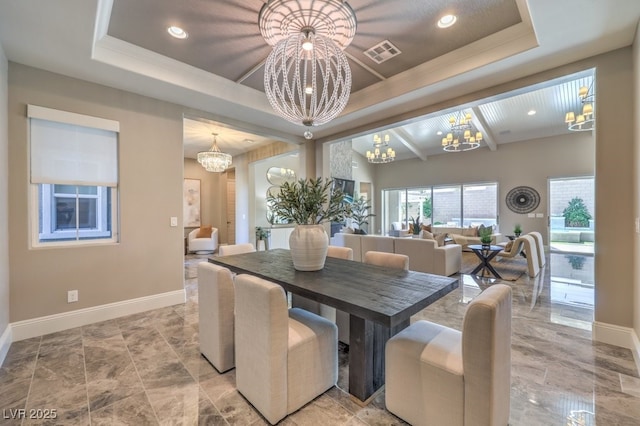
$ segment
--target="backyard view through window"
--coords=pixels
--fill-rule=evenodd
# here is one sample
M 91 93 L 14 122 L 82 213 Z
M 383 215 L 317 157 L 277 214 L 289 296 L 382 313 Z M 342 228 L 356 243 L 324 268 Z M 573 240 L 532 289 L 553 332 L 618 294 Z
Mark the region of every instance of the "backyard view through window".
M 549 179 L 550 231 L 550 247 L 552 251 L 558 251 L 584 253 L 594 253 L 594 228 L 595 222 L 594 177 L 580 177 L 576 178 Z
M 409 223 L 420 223 L 424 225 L 455 227 L 462 227 L 477 226 L 481 224 L 488 226 L 497 225 L 498 218 L 497 213 L 498 204 L 497 195 L 497 183 L 482 183 L 385 190 L 383 194 L 383 228 L 382 233 L 387 234 L 399 227 L 407 229 Z

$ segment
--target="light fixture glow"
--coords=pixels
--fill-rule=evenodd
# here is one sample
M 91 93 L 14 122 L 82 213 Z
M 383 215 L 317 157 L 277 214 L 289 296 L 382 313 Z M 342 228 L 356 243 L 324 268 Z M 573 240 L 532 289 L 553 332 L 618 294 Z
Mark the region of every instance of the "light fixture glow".
M 526 113 L 530 116 L 532 116 L 536 114 L 537 112 L 538 111 L 531 109 L 533 110 L 530 110 Z
M 167 30 L 169 34 L 175 38 L 182 39 L 184 39 L 188 38 L 188 34 L 186 31 L 179 27 L 175 26 L 170 26 Z
M 457 20 L 457 16 L 450 14 L 449 14 L 442 16 L 438 21 L 437 26 L 440 28 L 446 28 L 450 27 L 455 24 Z

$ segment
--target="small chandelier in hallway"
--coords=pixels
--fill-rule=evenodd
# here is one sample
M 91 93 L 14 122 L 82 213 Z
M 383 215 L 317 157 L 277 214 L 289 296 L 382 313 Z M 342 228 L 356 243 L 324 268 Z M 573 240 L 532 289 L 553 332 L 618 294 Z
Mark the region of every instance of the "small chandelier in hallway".
M 217 144 L 217 138 L 218 134 L 212 132 L 213 138 L 213 143 L 211 147 L 208 151 L 199 152 L 197 155 L 197 161 L 209 172 L 224 172 L 232 163 L 232 156 L 229 154 L 221 152 Z

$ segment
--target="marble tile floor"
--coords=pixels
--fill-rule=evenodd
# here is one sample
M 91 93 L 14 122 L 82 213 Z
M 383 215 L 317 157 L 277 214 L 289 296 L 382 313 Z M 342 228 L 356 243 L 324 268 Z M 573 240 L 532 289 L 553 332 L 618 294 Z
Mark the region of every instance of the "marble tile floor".
M 253 425 L 268 424 L 236 390 L 234 370 L 220 375 L 198 352 L 198 307 L 196 265 L 208 256 L 189 255 L 185 259 L 186 303 L 13 343 L 0 371 L 0 424 L 122 425 L 171 424 Z M 505 282 L 513 287 L 511 425 L 640 425 L 640 379 L 630 350 L 592 342 L 590 329 L 593 318 L 593 257 L 551 254 L 549 263 L 537 278 L 520 277 L 516 282 Z M 383 391 L 366 408 L 355 404 L 344 390 L 348 372 L 347 353 L 341 348 L 339 384 L 282 421 L 281 425 L 383 425 L 404 424 L 401 420 L 385 410 Z M 460 288 L 418 314 L 411 320 L 426 319 L 459 329 L 467 303 L 495 280 L 462 275 Z M 56 419 L 20 419 L 19 408 L 35 417 L 56 414 Z

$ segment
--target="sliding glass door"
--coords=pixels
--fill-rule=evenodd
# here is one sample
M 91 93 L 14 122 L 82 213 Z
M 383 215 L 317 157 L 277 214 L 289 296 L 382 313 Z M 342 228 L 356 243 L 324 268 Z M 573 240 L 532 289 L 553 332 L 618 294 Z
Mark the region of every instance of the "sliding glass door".
M 549 238 L 551 251 L 594 254 L 595 234 L 594 235 L 595 217 L 595 178 L 591 177 L 584 177 L 549 179 Z

